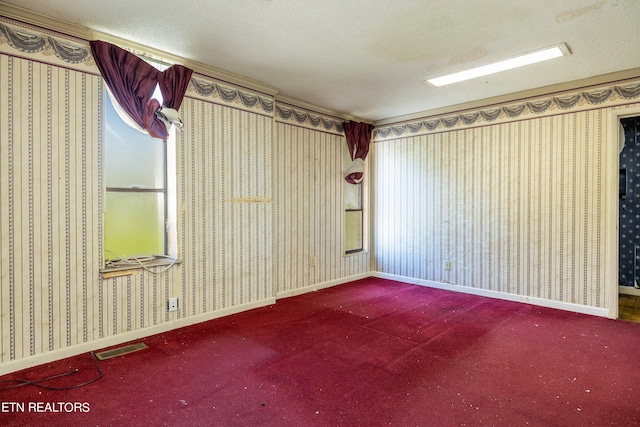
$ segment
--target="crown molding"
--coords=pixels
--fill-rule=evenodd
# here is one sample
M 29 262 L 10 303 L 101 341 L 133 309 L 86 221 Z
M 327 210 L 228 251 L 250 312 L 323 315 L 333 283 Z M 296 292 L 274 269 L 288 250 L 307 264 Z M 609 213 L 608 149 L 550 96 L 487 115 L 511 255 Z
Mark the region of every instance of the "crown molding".
M 237 86 L 253 90 L 272 97 L 279 102 L 344 120 L 364 121 L 357 117 L 325 108 L 281 93 L 278 88 L 263 82 L 226 71 L 222 69 L 188 59 L 141 44 L 124 39 L 102 32 L 56 19 L 16 6 L 8 4 L 0 0 L 0 15 L 9 19 L 88 42 L 92 40 L 102 40 L 126 49 L 139 56 L 148 58 L 161 63 L 170 64 L 178 63 L 190 68 L 197 74 Z
M 0 15 L 18 21 L 70 36 L 85 40 L 92 40 L 92 31 L 88 28 L 80 26 L 59 20 L 16 6 L 0 1 Z
M 88 28 L 56 19 L 16 6 L 0 1 L 0 15 L 13 20 L 86 41 L 95 40 L 103 40 L 129 50 L 138 55 L 161 62 L 171 64 L 177 63 L 190 68 L 196 73 L 228 83 L 263 93 L 272 97 L 279 93 L 279 89 L 266 83 L 185 58 L 156 49 L 152 47 L 137 43 Z
M 640 67 L 628 70 L 596 76 L 584 79 L 543 87 L 470 102 L 431 110 L 424 111 L 377 121 L 373 124 L 377 127 L 408 122 L 433 117 L 466 112 L 473 110 L 488 108 L 509 103 L 514 103 L 533 98 L 552 95 L 558 95 L 587 88 L 592 88 L 603 85 L 617 83 L 636 79 L 640 77 Z
M 286 104 L 329 116 L 331 116 L 345 120 L 364 122 L 371 124 L 373 123 L 351 115 L 339 112 L 316 105 L 282 93 L 276 94 L 275 101 L 278 103 Z

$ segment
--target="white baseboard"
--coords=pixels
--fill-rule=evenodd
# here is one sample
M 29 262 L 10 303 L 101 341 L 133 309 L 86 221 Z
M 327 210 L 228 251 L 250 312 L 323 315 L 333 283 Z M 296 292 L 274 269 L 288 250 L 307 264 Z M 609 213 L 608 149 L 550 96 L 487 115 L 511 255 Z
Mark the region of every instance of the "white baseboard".
M 275 303 L 275 298 L 268 298 L 262 300 L 212 312 L 175 320 L 141 329 L 103 338 L 85 343 L 83 343 L 14 361 L 11 361 L 0 364 L 0 375 L 3 375 L 38 365 L 43 364 L 112 346 L 191 325 L 238 313 L 257 308 L 273 304 Z
M 277 299 L 296 296 L 369 277 L 377 277 L 406 283 L 504 300 L 524 303 L 574 312 L 604 317 L 609 317 L 609 310 L 605 309 L 563 302 L 553 301 L 539 298 L 522 296 L 506 293 L 454 285 L 450 283 L 444 283 L 372 271 L 356 275 L 320 283 L 292 290 L 278 292 L 275 298 L 269 298 L 255 302 L 173 321 L 92 341 L 14 361 L 7 362 L 0 364 L 0 376 L 16 371 L 112 346 L 187 326 L 265 306 L 276 303 Z M 627 287 L 621 287 L 620 292 L 635 295 L 640 295 L 640 290 Z
M 276 303 L 276 299 L 289 297 L 311 292 L 364 278 L 371 277 L 371 273 L 364 273 L 288 291 L 278 292 L 276 298 L 269 298 L 259 301 L 199 315 L 184 318 L 141 329 L 103 338 L 96 340 L 67 347 L 13 361 L 4 362 L 0 364 L 0 376 L 20 370 L 89 352 L 109 347 L 187 326 L 242 312 Z
M 286 291 L 277 292 L 276 298 L 278 299 L 291 297 L 323 289 L 342 284 L 361 279 L 373 276 L 373 272 L 367 272 L 369 273 L 364 273 L 334 280 L 311 285 L 304 287 Z
M 534 305 L 580 313 L 604 317 L 609 317 L 609 310 L 604 308 L 599 308 L 564 302 L 555 301 L 534 297 L 521 296 L 502 292 L 459 286 L 449 283 L 431 281 L 384 273 L 376 272 L 372 272 L 371 275 L 376 277 L 429 287 L 493 298 L 516 302 L 526 303 Z
M 640 296 L 640 289 L 637 289 L 633 287 L 627 286 L 619 286 L 618 289 L 619 294 L 632 295 L 636 296 Z

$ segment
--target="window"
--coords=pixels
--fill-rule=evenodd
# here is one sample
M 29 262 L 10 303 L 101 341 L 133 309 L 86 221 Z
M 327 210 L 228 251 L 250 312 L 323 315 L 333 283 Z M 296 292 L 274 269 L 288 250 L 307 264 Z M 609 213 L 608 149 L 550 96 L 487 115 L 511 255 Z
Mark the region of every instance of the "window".
M 364 221 L 363 198 L 363 180 L 358 184 L 351 184 L 345 181 L 345 196 L 344 205 L 345 203 L 344 239 L 345 253 L 347 254 L 360 252 L 364 250 Z M 344 164 L 347 165 L 352 161 L 346 148 Z
M 168 140 L 154 139 L 146 133 L 137 130 L 125 123 L 120 117 L 112 105 L 109 95 L 105 91 L 105 122 L 106 126 L 105 139 L 105 171 L 106 197 L 104 217 L 105 226 L 104 235 L 105 260 L 110 261 L 133 258 L 164 256 L 176 257 L 177 252 L 175 179 L 175 130 L 171 131 Z M 160 90 L 156 90 L 155 98 L 161 100 Z

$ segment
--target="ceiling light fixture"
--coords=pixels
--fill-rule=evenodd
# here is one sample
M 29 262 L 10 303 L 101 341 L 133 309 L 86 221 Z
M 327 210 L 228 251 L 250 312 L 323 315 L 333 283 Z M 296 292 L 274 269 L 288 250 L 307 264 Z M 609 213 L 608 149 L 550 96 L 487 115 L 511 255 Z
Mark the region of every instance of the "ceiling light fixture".
M 428 84 L 438 87 L 495 73 L 559 57 L 563 56 L 567 56 L 571 54 L 570 50 L 564 42 L 547 48 L 534 51 L 505 60 L 463 71 L 444 76 L 426 80 Z

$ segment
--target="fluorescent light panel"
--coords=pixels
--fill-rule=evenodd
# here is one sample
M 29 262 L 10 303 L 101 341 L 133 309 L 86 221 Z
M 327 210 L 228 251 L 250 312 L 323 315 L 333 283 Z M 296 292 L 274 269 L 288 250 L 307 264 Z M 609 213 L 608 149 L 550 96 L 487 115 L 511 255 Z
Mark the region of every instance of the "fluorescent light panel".
M 536 63 L 571 54 L 565 43 L 561 44 L 517 56 L 513 58 L 463 71 L 440 77 L 427 80 L 427 83 L 437 87 L 483 76 Z

